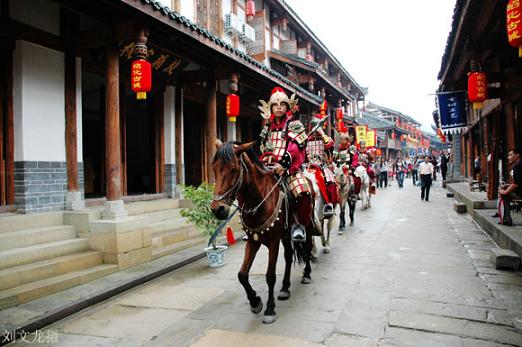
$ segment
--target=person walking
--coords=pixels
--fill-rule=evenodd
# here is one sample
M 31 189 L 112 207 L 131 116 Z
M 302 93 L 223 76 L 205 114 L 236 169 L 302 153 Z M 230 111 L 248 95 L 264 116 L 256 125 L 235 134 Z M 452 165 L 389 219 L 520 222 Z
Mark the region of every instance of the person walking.
M 382 166 L 380 175 L 381 181 L 381 186 L 385 188 L 388 187 L 388 174 L 389 168 L 388 164 L 386 160 L 382 159 Z
M 417 157 L 415 157 L 412 164 L 412 168 L 411 173 L 412 171 L 412 176 L 413 186 L 415 187 L 418 180 L 419 180 L 418 175 L 418 171 L 420 159 Z
M 448 162 L 449 160 L 445 152 L 446 151 L 442 151 L 441 158 L 440 156 L 441 161 L 440 166 L 442 177 L 442 178 L 445 182 L 446 179 L 448 167 Z
M 419 171 L 421 182 L 421 200 L 429 201 L 429 196 L 430 188 L 432 181 L 432 176 L 434 172 L 434 168 L 430 160 L 429 156 L 425 156 L 424 162 L 420 163 L 419 167 Z
M 397 177 L 398 187 L 401 188 L 403 188 L 404 178 L 405 171 L 405 167 L 403 162 L 401 158 L 398 158 L 395 166 L 395 170 Z
M 381 177 L 382 163 L 382 159 L 380 156 L 376 161 L 374 165 L 373 165 L 377 183 L 377 188 L 382 188 L 381 182 L 382 184 Z
M 430 162 L 432 163 L 433 167 L 433 181 L 436 181 L 436 176 L 438 165 L 437 160 L 435 156 L 432 156 Z

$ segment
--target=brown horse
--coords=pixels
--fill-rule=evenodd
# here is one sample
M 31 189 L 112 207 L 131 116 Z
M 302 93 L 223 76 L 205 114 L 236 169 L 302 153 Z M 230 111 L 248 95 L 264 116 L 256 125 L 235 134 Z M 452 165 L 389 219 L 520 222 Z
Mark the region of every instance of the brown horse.
M 246 292 L 252 312 L 256 314 L 262 310 L 263 304 L 261 299 L 249 283 L 249 272 L 260 246 L 265 245 L 269 250 L 268 268 L 266 274 L 266 279 L 269 289 L 267 305 L 262 322 L 267 324 L 272 323 L 276 320 L 274 289 L 276 278 L 276 264 L 281 240 L 284 246 L 285 270 L 281 289 L 278 300 L 287 300 L 290 296 L 290 277 L 292 260 L 305 261 L 305 266 L 302 283 L 311 283 L 310 253 L 312 248 L 311 228 L 307 228 L 305 244 L 295 243 L 293 249 L 290 234 L 290 226 L 292 222 L 292 212 L 283 190 L 278 183 L 278 178 L 259 161 L 252 148 L 255 142 L 241 144 L 227 143 L 223 145 L 218 141 L 216 154 L 212 164 L 216 181 L 214 199 L 211 204 L 212 211 L 216 217 L 222 220 L 227 219 L 232 202 L 237 198 L 241 213 L 240 217 L 244 228 L 249 236 L 245 249 L 244 259 L 238 275 L 239 280 Z

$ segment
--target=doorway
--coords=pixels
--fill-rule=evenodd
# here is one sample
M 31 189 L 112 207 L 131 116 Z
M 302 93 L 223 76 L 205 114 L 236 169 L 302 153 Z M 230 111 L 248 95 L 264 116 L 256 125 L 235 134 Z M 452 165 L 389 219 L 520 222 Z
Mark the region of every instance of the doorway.
M 204 159 L 203 151 L 205 147 L 204 134 L 204 120 L 206 109 L 204 104 L 199 103 L 185 99 L 183 109 L 183 141 L 185 169 L 185 185 L 199 186 L 203 181 L 203 175 Z

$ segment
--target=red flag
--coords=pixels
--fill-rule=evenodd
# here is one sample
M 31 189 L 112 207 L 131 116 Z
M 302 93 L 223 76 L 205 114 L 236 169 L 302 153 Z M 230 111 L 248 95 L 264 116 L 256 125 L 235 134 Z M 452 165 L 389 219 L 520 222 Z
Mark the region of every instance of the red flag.
M 227 243 L 230 245 L 232 245 L 236 243 L 236 241 L 231 227 L 229 226 L 227 226 L 227 231 L 226 229 L 227 237 Z

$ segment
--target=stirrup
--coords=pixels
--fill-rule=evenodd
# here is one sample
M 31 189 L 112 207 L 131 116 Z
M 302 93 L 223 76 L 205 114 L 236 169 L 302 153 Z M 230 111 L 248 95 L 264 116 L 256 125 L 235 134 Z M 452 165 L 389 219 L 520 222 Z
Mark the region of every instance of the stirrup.
M 328 219 L 333 216 L 334 213 L 333 204 L 329 203 L 327 204 L 325 204 L 323 208 L 323 214 L 324 218 Z
M 304 242 L 306 241 L 306 237 L 305 228 L 303 225 L 299 224 L 293 224 L 291 228 L 291 235 L 292 241 L 297 242 Z

